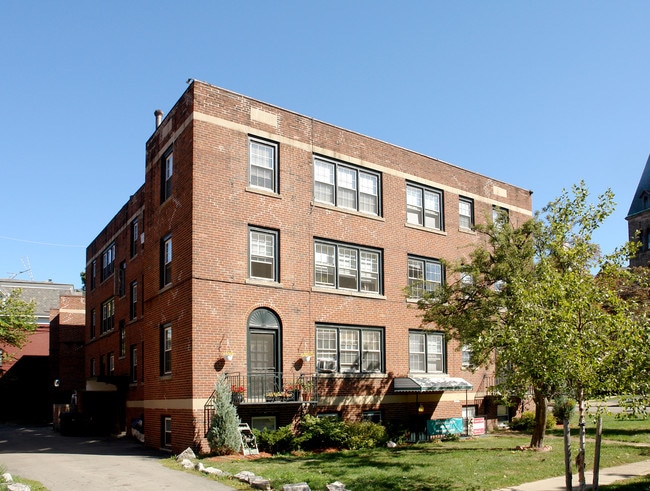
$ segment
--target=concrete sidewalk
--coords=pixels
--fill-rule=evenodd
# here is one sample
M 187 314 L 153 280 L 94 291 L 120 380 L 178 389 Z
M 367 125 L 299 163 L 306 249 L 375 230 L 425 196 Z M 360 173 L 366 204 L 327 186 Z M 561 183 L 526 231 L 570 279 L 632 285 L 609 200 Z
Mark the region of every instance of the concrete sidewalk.
M 599 486 L 611 484 L 617 481 L 650 474 L 650 460 L 613 467 L 600 469 L 599 476 Z M 565 476 L 556 477 L 506 488 L 497 491 L 565 491 Z M 590 489 L 593 481 L 593 473 L 588 470 L 585 474 L 587 489 Z M 578 475 L 574 473 L 572 481 L 573 489 L 578 490 Z

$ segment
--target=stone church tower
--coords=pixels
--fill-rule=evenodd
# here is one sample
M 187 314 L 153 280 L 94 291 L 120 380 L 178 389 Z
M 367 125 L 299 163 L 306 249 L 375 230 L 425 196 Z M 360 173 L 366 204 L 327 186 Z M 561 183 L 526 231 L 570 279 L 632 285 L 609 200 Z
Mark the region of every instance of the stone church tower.
M 635 257 L 631 258 L 630 262 L 630 266 L 634 267 L 639 266 L 648 266 L 650 263 L 650 158 L 649 156 L 639 182 L 626 218 L 628 225 L 629 237 L 631 241 L 635 239 L 640 241 L 642 245 Z

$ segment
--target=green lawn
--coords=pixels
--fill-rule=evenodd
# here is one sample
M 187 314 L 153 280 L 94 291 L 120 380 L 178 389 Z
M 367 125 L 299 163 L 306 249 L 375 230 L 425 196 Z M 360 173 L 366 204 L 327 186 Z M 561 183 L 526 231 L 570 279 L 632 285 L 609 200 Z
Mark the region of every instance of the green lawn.
M 529 444 L 529 436 L 513 433 L 500 433 L 465 441 L 405 445 L 393 449 L 381 448 L 370 450 L 315 454 L 285 455 L 246 461 L 220 461 L 203 460 L 204 465 L 215 467 L 233 474 L 247 470 L 271 480 L 273 488 L 280 489 L 283 484 L 307 482 L 312 489 L 323 489 L 326 483 L 341 481 L 350 489 L 357 490 L 492 490 L 564 474 L 564 458 L 561 431 L 553 430 L 546 440 L 553 450 L 547 452 L 515 451 L 515 446 Z M 650 420 L 621 421 L 606 416 L 603 432 L 607 441 L 602 445 L 601 468 L 650 459 L 650 448 L 633 446 L 615 442 L 650 442 Z M 593 466 L 593 442 L 587 444 L 588 469 Z M 573 430 L 573 457 L 577 451 L 577 430 Z M 593 422 L 588 422 L 588 432 L 595 431 Z M 612 488 L 618 491 L 626 488 Z

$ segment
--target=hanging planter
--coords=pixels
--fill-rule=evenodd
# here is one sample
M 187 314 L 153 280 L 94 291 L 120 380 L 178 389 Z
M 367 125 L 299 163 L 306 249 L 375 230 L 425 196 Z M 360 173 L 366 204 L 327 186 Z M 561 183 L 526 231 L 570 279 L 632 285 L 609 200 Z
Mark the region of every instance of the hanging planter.
M 235 353 L 227 352 L 223 354 L 225 360 L 228 361 L 232 361 Z
M 310 361 L 314 353 L 308 352 L 300 354 L 303 361 L 308 362 Z

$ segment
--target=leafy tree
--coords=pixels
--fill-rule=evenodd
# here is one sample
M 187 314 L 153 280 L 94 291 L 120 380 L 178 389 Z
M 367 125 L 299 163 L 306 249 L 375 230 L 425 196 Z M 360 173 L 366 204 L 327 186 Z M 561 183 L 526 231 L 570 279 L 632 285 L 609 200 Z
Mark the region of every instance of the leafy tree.
M 433 323 L 471 349 L 474 365 L 495 363 L 501 394 L 523 396 L 530 387 L 536 407 L 536 424 L 529 446 L 543 449 L 549 399 L 561 391 L 576 400 L 580 417 L 580 448 L 577 461 L 581 466 L 581 486 L 584 474 L 584 424 L 587 399 L 610 393 L 619 393 L 628 388 L 623 383 L 633 380 L 632 374 L 621 376 L 640 360 L 639 344 L 646 331 L 630 314 L 634 307 L 615 288 L 633 246 L 627 245 L 608 256 L 601 255 L 598 246 L 592 242 L 593 233 L 614 209 L 613 194 L 608 190 L 591 203 L 586 185 L 582 181 L 569 192 L 565 191 L 532 219 L 515 228 L 503 217 L 476 229 L 482 239 L 465 260 L 447 266 L 451 280 L 441 288 L 426 295 L 419 301 L 424 325 Z M 471 282 L 460 280 L 469 274 Z
M 241 450 L 241 435 L 239 431 L 240 418 L 238 416 L 236 407 L 231 402 L 232 398 L 231 387 L 227 379 L 224 375 L 220 375 L 215 385 L 214 404 L 214 414 L 211 420 L 210 427 L 206 436 L 211 450 L 215 455 L 225 455 L 237 453 Z
M 0 344 L 21 348 L 28 341 L 30 334 L 37 329 L 35 313 L 35 301 L 26 302 L 20 298 L 22 291 L 14 288 L 8 296 L 0 296 Z

